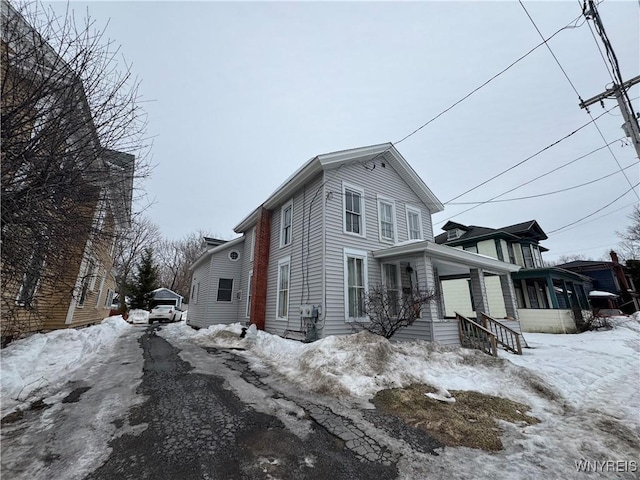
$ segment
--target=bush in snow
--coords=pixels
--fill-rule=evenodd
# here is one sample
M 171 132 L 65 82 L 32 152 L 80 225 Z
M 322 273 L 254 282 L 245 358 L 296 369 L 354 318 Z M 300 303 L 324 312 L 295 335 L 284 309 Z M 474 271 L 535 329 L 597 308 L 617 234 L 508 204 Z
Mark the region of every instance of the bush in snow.
M 365 311 L 369 319 L 368 323 L 354 323 L 354 330 L 365 330 L 389 339 L 400 329 L 412 325 L 419 316 L 422 308 L 435 300 L 437 294 L 432 290 L 427 290 L 416 287 L 400 291 L 388 288 L 382 285 L 377 285 L 366 292 L 363 299 Z

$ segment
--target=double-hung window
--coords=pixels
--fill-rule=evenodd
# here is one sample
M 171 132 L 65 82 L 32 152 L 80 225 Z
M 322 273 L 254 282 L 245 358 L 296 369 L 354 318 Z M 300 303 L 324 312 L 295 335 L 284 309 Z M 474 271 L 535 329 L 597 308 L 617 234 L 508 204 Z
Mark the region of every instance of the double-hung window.
M 523 256 L 524 260 L 525 268 L 533 268 L 535 267 L 534 262 L 532 251 L 531 249 L 531 245 L 527 244 L 523 244 L 522 247 Z
M 364 202 L 364 190 L 349 184 L 343 183 L 344 212 L 344 232 L 364 237 L 365 233 Z
M 365 297 L 368 286 L 367 259 L 367 252 L 345 248 L 344 251 L 344 276 L 345 316 L 348 321 L 361 321 L 366 320 L 365 301 Z
M 278 275 L 277 288 L 278 286 L 276 304 L 276 316 L 280 319 L 286 319 L 288 315 L 289 294 L 290 286 L 290 257 L 282 258 L 278 263 Z
M 233 283 L 233 279 L 224 278 L 220 278 L 218 285 L 217 302 L 231 302 L 232 300 Z
M 281 212 L 281 223 L 280 242 L 280 246 L 283 247 L 290 244 L 292 240 L 292 221 L 293 205 L 292 200 L 282 207 Z
M 420 209 L 411 206 L 407 206 L 406 209 L 407 214 L 407 218 L 408 240 L 423 240 L 422 227 L 422 220 L 421 213 Z
M 395 206 L 393 200 L 387 199 L 383 197 L 378 197 L 379 227 L 380 241 L 395 242 L 396 237 L 395 216 Z

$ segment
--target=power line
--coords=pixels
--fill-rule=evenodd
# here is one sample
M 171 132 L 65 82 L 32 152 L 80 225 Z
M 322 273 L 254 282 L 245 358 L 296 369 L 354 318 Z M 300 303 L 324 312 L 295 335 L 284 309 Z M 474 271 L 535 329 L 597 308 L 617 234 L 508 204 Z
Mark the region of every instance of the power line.
M 544 45 L 545 45 L 551 54 L 567 80 L 578 97 L 582 102 L 582 99 L 579 94 L 575 86 L 564 69 L 556 56 L 551 48 L 548 44 L 535 22 L 529 13 L 521 0 L 519 0 L 519 3 L 523 9 L 539 35 L 543 40 Z
M 577 23 L 583 15 L 580 15 L 563 27 L 559 29 L 546 39 L 531 49 L 523 55 L 514 61 L 502 70 L 494 75 L 490 78 L 429 120 L 396 142 L 391 142 L 390 147 L 379 153 L 365 163 L 371 162 L 383 155 L 393 147 L 406 140 L 439 118 L 470 97 L 478 91 L 503 74 L 522 60 L 527 57 L 548 41 L 552 39 L 561 32 L 567 29 L 572 29 L 581 27 L 587 20 L 578 25 Z
M 584 102 L 579 93 L 552 49 L 544 39 L 544 36 L 531 16 L 521 0 L 517 0 L 523 9 L 539 35 L 543 40 L 545 45 L 549 51 L 568 82 L 574 91 L 580 102 L 582 105 Z M 597 21 L 595 21 L 596 29 L 603 39 L 606 49 L 614 70 L 614 74 L 619 74 L 619 70 L 617 60 L 613 51 L 610 47 L 604 28 L 599 21 L 599 17 L 596 15 L 595 17 Z M 631 181 L 624 171 L 618 159 L 612 149 L 608 146 L 608 150 L 618 166 L 619 170 L 622 172 L 629 185 L 632 186 Z M 594 120 L 593 123 L 605 144 L 609 145 L 600 128 Z M 593 121 L 593 116 L 587 108 L 588 114 Z M 640 201 L 640 195 L 634 190 L 636 196 Z M 622 83 L 621 76 L 619 81 Z
M 568 228 L 566 228 L 561 231 L 556 233 L 556 235 L 565 233 L 573 229 L 595 221 L 610 215 L 616 212 L 637 204 L 635 201 L 631 203 L 600 216 L 593 218 L 590 220 L 586 222 L 581 223 L 580 225 L 576 225 Z
M 554 233 L 576 224 L 598 213 L 611 205 L 619 200 L 639 186 L 640 186 L 640 182 L 639 184 L 634 185 L 629 189 L 615 199 L 609 203 L 588 215 L 585 216 L 575 221 L 553 230 L 546 232 L 550 234 Z
M 497 200 L 497 199 L 478 202 L 457 202 L 451 204 L 453 205 L 473 205 L 477 204 L 506 202 L 522 200 L 543 197 L 565 192 L 589 185 L 593 184 L 615 175 L 621 172 L 617 170 L 611 173 L 593 180 L 578 185 L 540 194 L 506 199 Z M 625 170 L 638 165 L 638 161 L 624 168 Z M 601 146 L 599 150 L 605 148 Z M 520 188 L 522 185 L 515 188 Z
M 543 148 L 535 153 L 486 180 L 445 202 L 443 203 L 446 205 L 492 181 L 534 158 L 549 149 L 565 140 L 586 127 L 596 121 L 593 119 L 564 136 Z M 601 118 L 608 110 L 599 115 L 596 119 Z
M 613 74 L 610 69 L 603 52 L 602 51 L 596 37 L 594 32 L 590 24 L 587 21 L 587 25 L 598 50 L 608 73 L 615 85 L 615 79 Z M 578 0 L 579 5 L 580 4 L 580 0 Z
M 581 17 L 583 15 L 579 15 L 578 17 L 564 27 L 563 27 L 558 30 L 548 38 L 541 37 L 543 41 L 531 49 L 526 53 L 513 62 L 505 68 L 474 89 L 447 108 L 398 141 L 397 141 L 392 144 L 396 145 L 407 139 L 446 113 L 478 91 L 498 77 L 507 71 L 536 50 L 543 45 L 546 45 L 548 41 L 555 37 L 557 34 L 566 29 L 582 27 L 582 24 L 578 25 L 574 25 Z

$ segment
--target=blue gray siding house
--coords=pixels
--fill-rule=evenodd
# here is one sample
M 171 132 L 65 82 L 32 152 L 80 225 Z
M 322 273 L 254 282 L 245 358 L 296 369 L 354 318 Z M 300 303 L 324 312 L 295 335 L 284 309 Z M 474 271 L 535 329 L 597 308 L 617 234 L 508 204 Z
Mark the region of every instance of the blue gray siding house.
M 521 268 L 487 256 L 435 244 L 431 216 L 443 209 L 443 205 L 392 144 L 388 143 L 319 155 L 309 160 L 280 186 L 266 201 L 238 223 L 234 230 L 240 237 L 209 250 L 191 266 L 193 275 L 189 322 L 196 327 L 205 327 L 215 323 L 248 322 L 275 334 L 312 339 L 351 333 L 355 322 L 367 321 L 359 300 L 370 287 L 381 285 L 403 292 L 415 286 L 440 291 L 438 273 L 471 275 L 478 298 L 483 299 L 485 273 L 504 279 L 503 292 L 508 300 L 510 317 L 517 319 L 516 302 L 509 274 Z M 458 344 L 457 323 L 445 318 L 442 300 L 424 307 L 419 318 L 411 327 L 399 331 L 395 338 L 432 340 Z M 218 301 L 222 278 L 233 279 L 235 309 Z M 240 258 L 230 264 L 229 253 L 232 248 L 238 252 Z

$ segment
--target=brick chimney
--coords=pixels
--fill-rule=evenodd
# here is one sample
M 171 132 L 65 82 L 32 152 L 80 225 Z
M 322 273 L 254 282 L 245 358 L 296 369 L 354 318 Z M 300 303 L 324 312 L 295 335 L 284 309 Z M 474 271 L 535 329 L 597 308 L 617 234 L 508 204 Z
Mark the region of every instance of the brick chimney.
M 617 264 L 619 263 L 619 259 L 617 254 L 615 251 L 611 250 L 610 252 L 610 256 L 612 261 L 613 262 Z
M 267 283 L 271 237 L 271 211 L 261 207 L 255 233 L 254 258 L 252 284 L 252 294 L 250 310 L 250 323 L 255 324 L 258 329 L 264 330 L 265 326 L 266 316 Z

